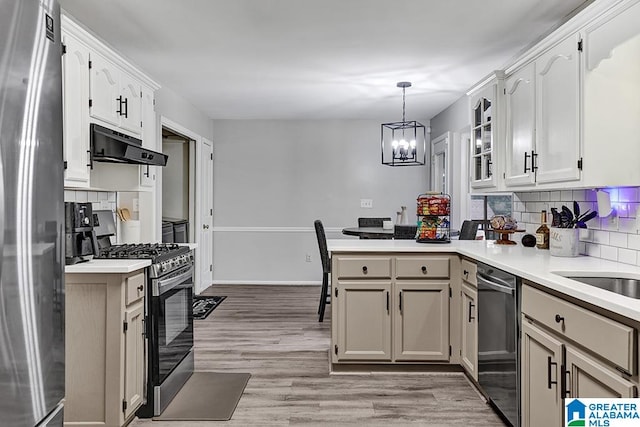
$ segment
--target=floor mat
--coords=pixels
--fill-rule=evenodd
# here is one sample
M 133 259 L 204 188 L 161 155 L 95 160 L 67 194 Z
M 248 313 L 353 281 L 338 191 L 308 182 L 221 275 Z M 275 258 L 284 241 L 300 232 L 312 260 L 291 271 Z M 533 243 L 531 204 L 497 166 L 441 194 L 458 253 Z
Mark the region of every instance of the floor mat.
M 153 420 L 194 421 L 223 421 L 230 420 L 241 397 L 251 375 L 246 373 L 194 372 L 189 379 L 161 415 Z
M 227 296 L 193 296 L 193 318 L 196 320 L 201 320 L 206 318 Z

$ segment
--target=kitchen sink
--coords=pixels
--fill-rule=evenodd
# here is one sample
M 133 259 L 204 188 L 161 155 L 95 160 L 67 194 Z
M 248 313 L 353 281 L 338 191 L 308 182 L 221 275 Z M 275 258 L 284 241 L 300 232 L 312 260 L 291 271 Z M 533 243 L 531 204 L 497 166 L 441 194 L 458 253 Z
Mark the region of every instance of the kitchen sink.
M 559 274 L 565 277 L 574 280 L 605 290 L 616 293 L 620 295 L 637 299 L 640 299 L 640 279 L 617 277 L 604 277 L 582 276 L 574 276 Z

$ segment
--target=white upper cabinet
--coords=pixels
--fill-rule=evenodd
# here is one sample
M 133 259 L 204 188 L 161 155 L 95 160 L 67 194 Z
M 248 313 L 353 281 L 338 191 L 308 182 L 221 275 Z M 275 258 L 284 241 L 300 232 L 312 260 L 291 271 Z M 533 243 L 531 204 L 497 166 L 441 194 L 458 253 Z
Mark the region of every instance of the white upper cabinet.
M 61 17 L 62 30 L 65 53 L 62 60 L 63 70 L 64 119 L 63 128 L 64 138 L 65 188 L 86 188 L 91 187 L 99 189 L 137 191 L 152 191 L 155 187 L 156 167 L 128 165 L 92 165 L 90 153 L 90 124 L 95 123 L 142 140 L 143 147 L 157 151 L 157 120 L 154 103 L 155 92 L 160 86 L 146 75 L 63 13 Z
M 90 174 L 89 133 L 88 112 L 89 106 L 88 102 L 89 96 L 89 48 L 72 35 L 63 32 L 62 36 L 65 52 L 62 59 L 63 75 L 63 144 L 65 168 L 64 181 L 65 187 L 84 188 L 89 186 Z
M 580 35 L 576 34 L 565 39 L 542 55 L 535 61 L 536 81 L 536 150 L 533 161 L 537 183 L 568 181 L 580 179 L 580 109 Z
M 120 82 L 120 93 L 122 97 L 123 108 L 121 108 L 121 122 L 120 126 L 124 129 L 136 134 L 140 135 L 142 131 L 142 91 L 141 84 L 127 73 L 122 71 Z
M 156 151 L 158 151 L 157 146 L 157 122 L 154 101 L 154 91 L 146 86 L 142 86 L 142 108 L 143 136 L 142 134 L 143 147 Z M 156 166 L 140 165 L 140 185 L 144 187 L 151 187 L 155 184 L 156 170 Z
M 523 185 L 531 185 L 535 179 L 533 162 L 535 154 L 535 63 L 530 63 L 507 78 L 505 83 L 506 119 L 506 159 L 505 182 L 506 186 Z
M 636 186 L 640 181 L 640 169 L 637 162 L 640 157 L 640 1 L 623 1 L 621 6 L 614 11 L 603 15 L 584 29 L 584 114 L 585 120 L 583 181 L 590 186 Z
M 136 136 L 140 136 L 142 130 L 141 115 L 142 98 L 141 91 L 141 84 L 117 66 L 98 53 L 92 52 L 91 57 L 90 90 L 90 114 L 92 118 L 98 119 L 107 124 L 113 125 Z
M 489 152 L 485 148 L 487 123 L 482 121 L 482 116 L 471 115 L 472 146 L 470 179 L 473 190 L 485 186 L 498 190 L 551 189 L 614 186 L 636 186 L 640 180 L 640 170 L 635 163 L 640 156 L 640 34 L 640 0 L 617 0 L 610 2 L 593 2 L 523 54 L 505 69 L 507 76 L 503 92 L 505 109 L 504 151 L 500 143 L 500 133 L 495 131 L 501 113 L 494 114 L 491 162 L 504 168 L 503 174 L 494 169 L 493 180 L 487 177 Z M 477 112 L 482 106 L 474 91 L 470 94 L 471 109 Z M 500 155 L 504 155 L 503 163 L 499 163 Z
M 470 184 L 472 188 L 496 188 L 496 175 L 502 173 L 499 169 L 499 154 L 500 126 L 501 122 L 498 97 L 504 83 L 500 75 L 478 88 L 469 93 L 471 133 L 470 162 Z

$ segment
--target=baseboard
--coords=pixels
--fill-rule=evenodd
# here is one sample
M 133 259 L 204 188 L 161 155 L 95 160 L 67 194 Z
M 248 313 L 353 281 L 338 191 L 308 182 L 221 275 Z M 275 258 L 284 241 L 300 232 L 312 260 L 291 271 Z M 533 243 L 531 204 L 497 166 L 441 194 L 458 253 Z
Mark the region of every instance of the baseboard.
M 211 284 L 214 285 L 275 285 L 298 286 L 319 286 L 323 283 L 320 281 L 276 281 L 254 280 L 213 280 Z

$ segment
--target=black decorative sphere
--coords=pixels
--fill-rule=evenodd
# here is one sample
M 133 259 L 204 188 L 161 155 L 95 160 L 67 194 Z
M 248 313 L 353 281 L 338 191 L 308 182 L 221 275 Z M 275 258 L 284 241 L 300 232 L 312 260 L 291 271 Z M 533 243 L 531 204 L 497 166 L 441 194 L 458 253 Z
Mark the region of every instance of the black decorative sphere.
M 533 235 L 529 234 L 525 234 L 522 238 L 522 242 L 523 246 L 528 247 L 534 247 L 536 244 L 536 237 Z

